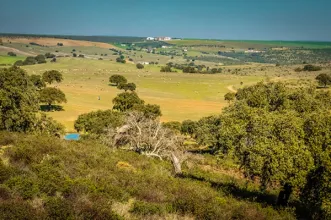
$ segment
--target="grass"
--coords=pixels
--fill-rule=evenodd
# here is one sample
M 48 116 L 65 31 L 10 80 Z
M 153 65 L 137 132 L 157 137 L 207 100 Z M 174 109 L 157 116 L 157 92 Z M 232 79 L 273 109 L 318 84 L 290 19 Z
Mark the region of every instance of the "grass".
M 49 113 L 52 117 L 65 125 L 68 130 L 72 130 L 74 121 L 80 114 L 100 109 L 108 109 L 112 108 L 112 99 L 120 92 L 116 87 L 108 86 L 108 80 L 111 75 L 116 74 L 121 74 L 127 78 L 129 82 L 136 82 L 138 95 L 148 103 L 161 105 L 162 115 L 162 121 L 182 121 L 186 119 L 191 119 L 196 120 L 204 116 L 220 113 L 222 108 L 228 104 L 224 99 L 225 93 L 229 92 L 228 86 L 240 87 L 240 82 L 244 82 L 244 85 L 252 84 L 263 79 L 263 76 L 239 76 L 219 74 L 215 75 L 190 74 L 176 73 L 159 73 L 160 66 L 152 65 L 146 65 L 144 70 L 139 70 L 132 64 L 122 64 L 105 60 L 95 60 L 75 58 L 59 58 L 57 62 L 23 67 L 30 74 L 42 74 L 44 71 L 53 69 L 61 71 L 64 76 L 64 81 L 57 86 L 66 93 L 68 103 L 63 105 L 64 111 L 53 112 Z M 102 100 L 97 100 L 99 95 Z
M 25 58 L 26 57 L 12 56 L 1 56 L 0 54 L 0 64 L 4 64 L 8 65 L 8 64 L 10 65 L 14 63 L 18 60 L 24 60 Z
M 227 48 L 242 49 L 246 49 L 251 47 L 259 49 L 267 48 L 272 47 L 280 47 L 299 48 L 304 47 L 302 48 L 316 49 L 331 48 L 331 42 L 321 42 L 299 41 L 270 41 L 248 40 L 212 40 L 192 39 L 185 39 L 181 40 L 177 40 L 169 41 L 169 43 L 174 44 L 179 46 L 183 46 L 206 45 L 223 45 L 227 47 Z

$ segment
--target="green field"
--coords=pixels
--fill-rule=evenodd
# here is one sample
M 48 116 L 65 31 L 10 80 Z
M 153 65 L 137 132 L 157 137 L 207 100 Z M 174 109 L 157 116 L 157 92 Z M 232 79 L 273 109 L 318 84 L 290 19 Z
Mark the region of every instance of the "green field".
M 213 40 L 193 39 L 185 39 L 181 40 L 173 40 L 168 42 L 179 46 L 186 46 L 203 45 L 218 46 L 222 45 L 227 47 L 229 48 L 242 49 L 246 49 L 251 47 L 254 48 L 261 49 L 269 47 L 280 47 L 299 48 L 304 47 L 302 48 L 311 49 L 320 49 L 331 48 L 331 42 L 321 42 L 299 41 L 276 41 L 242 40 Z
M 192 119 L 196 120 L 204 116 L 220 113 L 222 108 L 228 104 L 224 99 L 224 94 L 230 91 L 229 87 L 239 88 L 242 81 L 246 85 L 254 83 L 263 79 L 263 76 L 239 76 L 219 74 L 215 75 L 189 74 L 177 73 L 160 73 L 158 66 L 147 65 L 144 70 L 137 70 L 134 64 L 121 64 L 114 62 L 103 60 L 96 60 L 73 58 L 59 58 L 57 63 L 50 63 L 22 67 L 30 74 L 42 74 L 44 71 L 53 69 L 61 71 L 64 76 L 64 82 L 57 86 L 64 91 L 69 102 L 63 106 L 65 111 L 54 112 L 48 113 L 57 120 L 66 125 L 69 130 L 73 130 L 73 123 L 79 114 L 100 109 L 108 109 L 112 108 L 112 100 L 120 91 L 116 88 L 108 85 L 108 80 L 111 75 L 116 74 L 123 74 L 129 81 L 137 84 L 137 93 L 148 103 L 161 105 L 162 115 L 162 120 L 165 121 Z M 97 100 L 99 95 L 102 100 Z
M 0 55 L 0 64 L 6 64 L 6 65 L 15 63 L 18 60 L 23 60 L 24 58 L 25 57 L 11 56 L 4 56 Z

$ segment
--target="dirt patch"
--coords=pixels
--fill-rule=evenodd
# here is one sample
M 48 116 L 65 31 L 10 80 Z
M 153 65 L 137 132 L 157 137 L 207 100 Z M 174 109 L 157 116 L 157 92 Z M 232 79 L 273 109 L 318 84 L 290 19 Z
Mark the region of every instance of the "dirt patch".
M 113 48 L 114 46 L 110 44 L 99 42 L 95 42 L 76 40 L 65 39 L 53 38 L 41 38 L 33 37 L 25 38 L 21 38 L 17 37 L 19 38 L 2 38 L 4 42 L 9 41 L 13 42 L 14 43 L 21 43 L 28 44 L 31 42 L 46 46 L 57 46 L 58 43 L 62 43 L 64 47 L 65 46 L 92 46 L 102 48 Z
M 25 52 L 17 49 L 4 46 L 0 46 L 0 51 L 11 52 L 13 52 L 19 55 L 28 56 L 34 56 L 35 54 Z
M 238 91 L 234 89 L 233 85 L 231 85 L 226 88 L 232 92 L 236 93 Z

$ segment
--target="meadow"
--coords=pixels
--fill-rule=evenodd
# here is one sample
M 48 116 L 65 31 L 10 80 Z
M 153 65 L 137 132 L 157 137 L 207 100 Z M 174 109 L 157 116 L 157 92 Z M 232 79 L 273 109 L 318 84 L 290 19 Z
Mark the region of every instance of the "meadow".
M 22 67 L 30 74 L 41 74 L 48 70 L 59 70 L 64 76 L 64 81 L 57 85 L 66 95 L 68 102 L 63 105 L 64 111 L 49 112 L 48 114 L 66 126 L 68 131 L 73 131 L 74 122 L 80 114 L 100 109 L 112 109 L 112 99 L 121 91 L 114 87 L 109 85 L 109 77 L 114 74 L 120 74 L 126 77 L 128 81 L 137 84 L 137 94 L 148 103 L 160 105 L 162 112 L 161 121 L 182 121 L 188 119 L 197 120 L 202 117 L 220 113 L 223 108 L 229 104 L 224 99 L 224 95 L 241 87 L 253 84 L 262 80 L 289 80 L 293 83 L 299 80 L 313 79 L 316 74 L 298 73 L 293 72 L 296 66 L 278 66 L 267 64 L 248 63 L 243 65 L 220 66 L 224 69 L 221 74 L 184 74 L 181 70 L 171 73 L 161 73 L 160 68 L 169 62 L 181 64 L 190 62 L 185 57 L 179 56 L 173 57 L 159 54 L 147 53 L 143 51 L 132 51 L 122 50 L 123 54 L 127 60 L 127 64 L 114 62 L 119 55 L 108 49 L 115 47 L 109 44 L 63 39 L 28 38 L 4 39 L 4 47 L 13 49 L 19 52 L 17 57 L 0 56 L 0 64 L 12 64 L 19 59 L 25 59 L 19 53 L 32 55 L 43 54 L 48 52 L 57 54 L 57 62 Z M 179 45 L 194 44 L 195 48 L 187 52 L 189 56 L 199 55 L 203 51 L 208 51 L 208 45 L 221 45 L 225 42 L 229 45 L 243 47 L 240 41 L 185 40 L 169 41 Z M 209 67 L 220 67 L 218 63 L 201 60 L 195 60 L 195 65 L 205 65 Z M 145 65 L 144 69 L 138 70 L 134 64 L 141 61 L 158 62 L 158 65 Z M 86 58 L 73 58 L 71 53 L 84 54 Z M 264 48 L 264 44 L 257 42 L 248 42 Z M 36 42 L 45 46 L 32 45 L 27 42 Z M 57 46 L 55 42 L 64 42 L 64 46 Z M 6 51 L 0 50 L 1 55 Z M 132 58 L 133 62 L 127 59 Z M 205 46 L 199 47 L 200 44 Z
M 177 73 L 161 73 L 158 66 L 154 65 L 148 65 L 142 70 L 138 70 L 134 64 L 122 64 L 106 60 L 95 60 L 75 58 L 59 58 L 56 63 L 49 63 L 22 67 L 30 74 L 41 74 L 47 70 L 58 70 L 64 75 L 64 81 L 56 86 L 65 92 L 68 102 L 63 105 L 64 111 L 53 112 L 49 113 L 52 117 L 65 125 L 68 130 L 72 130 L 74 121 L 78 115 L 87 112 L 100 109 L 108 109 L 112 108 L 112 99 L 121 91 L 114 87 L 109 85 L 109 77 L 114 74 L 120 74 L 126 77 L 129 82 L 134 82 L 137 86 L 137 94 L 148 103 L 161 105 L 162 115 L 162 121 L 182 121 L 186 119 L 196 120 L 204 116 L 220 113 L 222 108 L 228 104 L 224 99 L 224 95 L 230 91 L 229 87 L 239 88 L 242 81 L 246 85 L 252 84 L 263 79 L 263 76 L 240 76 L 220 74 L 216 75 L 191 74 Z M 97 100 L 99 95 L 102 100 Z

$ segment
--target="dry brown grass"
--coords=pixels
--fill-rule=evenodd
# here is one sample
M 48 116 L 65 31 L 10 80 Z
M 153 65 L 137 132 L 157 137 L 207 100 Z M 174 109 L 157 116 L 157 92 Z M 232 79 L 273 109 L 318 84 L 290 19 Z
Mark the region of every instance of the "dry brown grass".
M 9 41 L 15 43 L 21 43 L 28 44 L 31 42 L 46 46 L 57 46 L 57 43 L 63 43 L 64 46 L 92 46 L 102 48 L 111 48 L 115 47 L 110 44 L 98 42 L 94 42 L 77 40 L 64 39 L 52 38 L 41 38 L 35 37 L 23 38 L 17 37 L 19 38 L 2 38 L 3 42 L 5 42 Z

